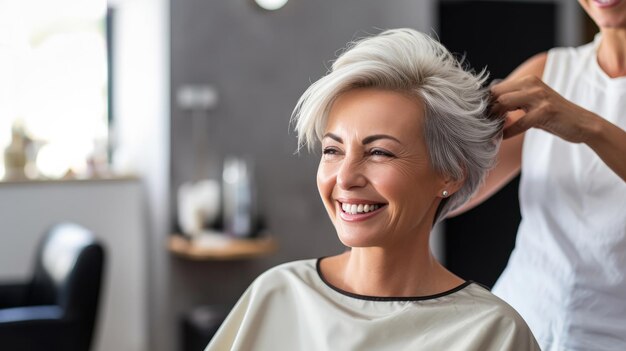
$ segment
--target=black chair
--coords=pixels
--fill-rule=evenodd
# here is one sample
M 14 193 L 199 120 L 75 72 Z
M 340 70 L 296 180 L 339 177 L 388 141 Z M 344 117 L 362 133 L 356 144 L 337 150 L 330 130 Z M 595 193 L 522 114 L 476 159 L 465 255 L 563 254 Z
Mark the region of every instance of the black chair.
M 73 223 L 61 223 L 51 228 L 46 234 L 38 248 L 33 277 L 30 282 L 19 284 L 4 284 L 0 281 L 0 350 L 14 351 L 39 350 L 88 351 L 91 344 L 97 312 L 104 261 L 104 249 L 89 230 Z
M 233 306 L 227 305 L 204 305 L 195 307 L 189 312 L 183 316 L 182 325 L 182 335 L 183 333 L 182 348 L 183 351 L 191 351 L 204 350 L 228 315 Z

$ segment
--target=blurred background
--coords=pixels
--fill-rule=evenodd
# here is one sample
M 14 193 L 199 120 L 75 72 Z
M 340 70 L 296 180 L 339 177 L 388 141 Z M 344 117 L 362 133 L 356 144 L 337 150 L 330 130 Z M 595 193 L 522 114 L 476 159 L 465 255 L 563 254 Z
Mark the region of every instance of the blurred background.
M 33 272 L 37 246 L 49 226 L 61 221 L 72 221 L 91 229 L 106 248 L 107 258 L 92 350 L 186 350 L 203 337 L 214 316 L 229 308 L 258 274 L 278 263 L 339 253 L 343 251 L 316 191 L 315 176 L 319 154 L 297 153 L 296 136 L 288 124 L 294 104 L 310 83 L 323 76 L 345 43 L 387 28 L 409 27 L 434 35 L 475 69 L 488 68 L 492 78 L 503 78 L 526 58 L 555 46 L 575 46 L 591 40 L 596 32 L 575 1 L 349 0 L 340 1 L 264 0 L 0 0 L 0 231 L 0 280 L 27 280 Z M 433 234 L 433 251 L 457 275 L 492 286 L 509 258 L 520 218 L 516 180 L 487 203 L 438 227 Z

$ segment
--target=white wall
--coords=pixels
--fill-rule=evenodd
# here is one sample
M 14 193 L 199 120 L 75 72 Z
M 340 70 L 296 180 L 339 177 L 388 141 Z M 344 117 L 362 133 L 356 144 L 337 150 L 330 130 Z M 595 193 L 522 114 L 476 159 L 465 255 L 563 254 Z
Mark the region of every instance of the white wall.
M 145 299 L 149 307 L 147 312 L 149 336 L 146 350 L 174 350 L 174 341 L 176 330 L 170 327 L 171 316 L 169 292 L 170 278 L 168 262 L 170 254 L 165 249 L 170 227 L 169 209 L 170 141 L 169 84 L 169 0 L 115 0 L 108 3 L 115 8 L 113 33 L 114 97 L 114 119 L 115 151 L 113 159 L 116 169 L 138 175 L 142 178 L 145 188 L 147 224 L 148 234 L 145 243 L 149 253 L 146 259 L 148 289 Z
M 146 258 L 147 248 L 146 241 L 145 210 L 142 187 L 139 180 L 128 180 L 9 183 L 0 183 L 0 272 L 0 280 L 27 280 L 34 267 L 34 256 L 37 244 L 48 227 L 60 221 L 74 221 L 92 230 L 105 245 L 106 262 L 103 287 L 93 350 L 100 351 L 122 350 L 127 351 L 142 351 L 147 349 Z

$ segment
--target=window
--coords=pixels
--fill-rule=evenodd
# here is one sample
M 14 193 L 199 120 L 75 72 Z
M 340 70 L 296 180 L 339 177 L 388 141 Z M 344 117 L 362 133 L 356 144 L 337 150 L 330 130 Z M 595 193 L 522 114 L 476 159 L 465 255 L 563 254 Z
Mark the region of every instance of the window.
M 68 176 L 89 177 L 99 168 L 107 165 L 107 152 L 109 135 L 106 27 L 107 9 L 106 0 L 9 0 L 0 2 L 0 152 L 0 178 L 59 178 Z

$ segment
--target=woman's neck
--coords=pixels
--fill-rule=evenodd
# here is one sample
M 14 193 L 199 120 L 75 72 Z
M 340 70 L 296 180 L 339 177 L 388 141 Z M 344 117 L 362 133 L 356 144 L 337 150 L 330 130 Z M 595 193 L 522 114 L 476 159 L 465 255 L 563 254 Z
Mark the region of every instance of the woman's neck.
M 604 28 L 606 29 L 602 29 L 602 39 L 597 54 L 597 60 L 600 67 L 609 77 L 614 78 L 626 76 L 626 29 Z
M 404 297 L 432 295 L 449 290 L 465 282 L 445 269 L 433 256 L 429 248 L 427 235 L 421 242 L 416 242 L 412 245 L 398 245 L 393 248 L 355 248 L 341 255 L 329 258 L 323 261 L 322 270 L 327 280 L 332 284 L 346 291 L 361 295 L 385 297 Z

